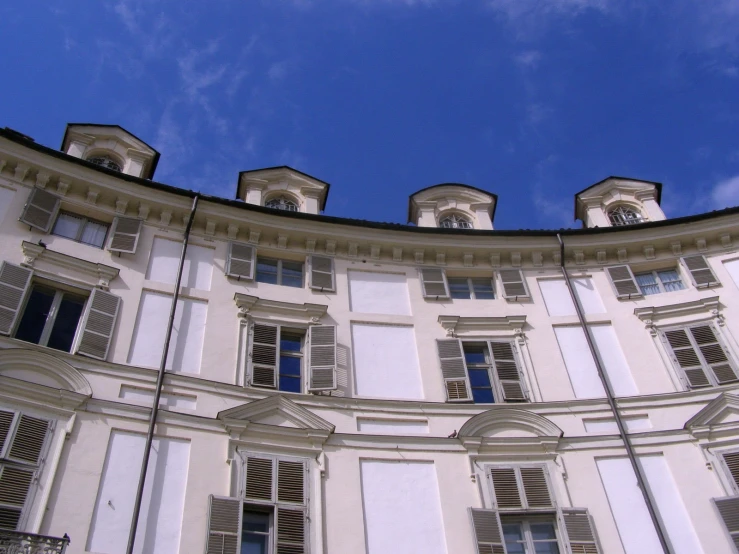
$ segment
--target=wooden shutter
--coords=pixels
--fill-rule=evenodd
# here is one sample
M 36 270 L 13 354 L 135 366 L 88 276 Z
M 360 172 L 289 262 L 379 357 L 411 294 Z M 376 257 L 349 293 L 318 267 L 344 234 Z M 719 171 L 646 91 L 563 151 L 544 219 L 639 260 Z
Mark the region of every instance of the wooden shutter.
M 502 528 L 499 514 L 497 510 L 482 509 L 469 508 L 477 549 L 477 554 L 506 554 L 507 551 L 504 544 Z
M 250 364 L 250 385 L 257 386 L 276 388 L 279 327 L 274 325 L 260 324 L 254 323 L 252 326 L 251 338 L 250 343 L 251 347 Z
M 57 196 L 43 189 L 38 188 L 34 188 L 31 192 L 19 220 L 48 234 L 59 210 L 61 199 Z
M 563 509 L 561 515 L 562 528 L 566 535 L 569 545 L 569 551 L 573 554 L 600 554 L 595 528 L 591 517 L 586 509 L 576 508 L 570 508 L 568 509 Z
M 318 325 L 310 327 L 308 332 L 309 354 L 309 391 L 319 391 L 336 389 L 336 327 L 332 325 Z
M 283 502 L 299 504 L 305 504 L 305 463 L 301 461 L 297 461 L 278 459 L 277 464 L 278 468 L 277 473 L 277 502 L 281 503 Z
M 723 461 L 730 475 L 735 486 L 735 490 L 739 490 L 739 452 L 731 452 L 722 454 Z
M 19 414 L 18 423 L 14 433 L 13 438 L 6 455 L 7 459 L 36 465 L 40 463 L 43 450 L 50 427 L 50 421 L 33 417 L 24 414 Z
M 554 507 L 549 490 L 547 476 L 544 467 L 504 467 L 492 466 L 489 471 L 496 506 L 499 510 L 546 509 L 550 510 Z
M 700 352 L 706 363 L 713 373 L 717 382 L 721 385 L 737 381 L 737 375 L 735 370 L 732 366 L 728 353 L 723 346 L 713 328 L 709 325 L 690 326 L 690 332 L 697 345 Z
M 735 552 L 739 552 L 739 496 L 732 496 L 734 497 L 714 498 L 713 500 L 721 518 L 730 536 Z
M 247 455 L 245 461 L 245 498 L 270 502 L 274 499 L 273 490 L 274 460 L 271 458 L 260 457 Z
M 306 551 L 305 545 L 306 533 L 306 516 L 305 509 L 301 508 L 293 508 L 282 506 L 276 507 L 276 554 L 304 554 Z
M 12 424 L 14 417 L 14 412 L 6 411 L 0 411 L 0 456 L 2 456 L 4 446 L 7 439 L 9 435 Z
M 312 255 L 308 257 L 309 277 L 309 288 L 316 289 L 323 291 L 335 291 L 335 282 L 334 259 L 330 257 Z
M 530 296 L 521 270 L 515 269 L 499 270 L 501 278 L 504 294 L 504 298 L 526 298 Z
M 228 256 L 225 273 L 228 276 L 235 277 L 239 279 L 254 280 L 255 262 L 254 264 L 255 254 L 255 250 L 253 246 L 244 243 L 236 242 L 229 242 Z
M 503 400 L 510 401 L 527 401 L 527 395 L 525 390 L 522 375 L 517 360 L 514 349 L 514 343 L 511 341 L 499 342 L 501 341 L 490 341 L 490 347 L 495 373 L 502 392 Z
M 0 529 L 4 529 L 15 530 L 20 520 L 22 512 L 30 491 L 34 476 L 34 469 L 20 466 L 8 465 L 0 464 Z
M 132 218 L 120 217 L 116 217 L 113 222 L 108 250 L 113 252 L 130 253 L 135 253 L 140 234 L 142 224 L 142 220 Z
M 206 554 L 239 554 L 243 511 L 242 504 L 239 499 L 210 495 L 209 500 L 208 533 L 207 537 Z
M 437 348 L 441 369 L 448 401 L 452 402 L 467 401 L 472 399 L 467 371 L 461 343 L 458 339 L 437 339 Z
M 641 291 L 629 266 L 626 265 L 615 266 L 607 267 L 606 270 L 618 298 L 633 298 L 642 296 Z
M 714 273 L 704 256 L 700 255 L 682 257 L 682 262 L 690 274 L 694 285 L 697 288 L 707 287 L 720 284 Z
M 22 267 L 5 262 L 4 261 L 0 267 L 0 334 L 8 335 L 12 334 L 26 295 L 31 283 L 32 271 Z
M 425 268 L 418 271 L 420 271 L 423 294 L 424 298 L 446 299 L 450 298 L 447 280 L 443 269 L 435 268 Z
M 700 359 L 689 337 L 686 329 L 681 328 L 664 331 L 662 335 L 667 348 L 672 354 L 673 361 L 684 374 L 690 388 L 697 388 L 710 386 L 711 384 L 705 372 Z
M 80 338 L 76 353 L 104 361 L 108 355 L 121 301 L 120 297 L 108 292 L 98 289 L 94 289 L 87 303 L 82 325 Z

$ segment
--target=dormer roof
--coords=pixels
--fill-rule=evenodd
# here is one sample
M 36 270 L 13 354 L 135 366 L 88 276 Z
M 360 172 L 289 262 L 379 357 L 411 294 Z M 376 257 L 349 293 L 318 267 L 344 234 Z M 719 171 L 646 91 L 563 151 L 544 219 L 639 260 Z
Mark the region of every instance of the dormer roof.
M 318 196 L 321 211 L 325 210 L 330 184 L 305 173 L 285 165 L 259 169 L 242 171 L 240 172 L 237 186 L 236 199 L 246 199 L 246 187 L 249 182 L 262 182 L 266 184 L 285 181 L 297 182 L 301 187 L 307 191 L 314 191 Z
M 592 198 L 601 197 L 615 189 L 638 190 L 642 190 L 646 187 L 653 187 L 655 191 L 656 203 L 661 204 L 662 183 L 653 181 L 643 180 L 626 177 L 610 176 L 582 190 L 575 195 L 574 216 L 575 220 L 584 218 L 584 214 L 580 213 L 585 200 Z
M 451 196 L 467 200 L 471 203 L 490 203 L 491 207 L 488 211 L 491 220 L 493 220 L 497 206 L 498 195 L 472 186 L 460 183 L 442 183 L 424 188 L 414 193 L 409 196 L 408 218 L 408 222 L 412 222 L 416 221 L 417 215 L 417 204 L 420 202 L 433 201 Z

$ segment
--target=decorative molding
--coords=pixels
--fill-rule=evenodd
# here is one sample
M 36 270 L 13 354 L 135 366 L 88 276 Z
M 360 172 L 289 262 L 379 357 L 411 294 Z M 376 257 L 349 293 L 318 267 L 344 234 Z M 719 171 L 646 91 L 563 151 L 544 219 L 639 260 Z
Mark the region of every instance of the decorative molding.
M 227 236 L 229 240 L 236 240 L 238 237 L 239 230 L 239 226 L 235 224 L 231 223 L 227 225 Z
M 24 181 L 31 167 L 22 163 L 18 163 L 14 170 L 14 178 L 22 183 Z
M 574 259 L 576 264 L 579 265 L 584 265 L 585 263 L 585 258 L 584 251 L 582 250 L 575 250 L 573 251 L 574 255 Z
M 470 334 L 487 334 L 504 332 L 513 333 L 519 332 L 526 325 L 526 315 L 479 317 L 466 317 L 450 315 L 439 315 L 438 322 L 446 332 L 448 336 L 456 336 Z
M 2 172 L 7 164 L 7 159 L 3 158 L 0 158 L 0 175 Z M 43 188 L 45 187 L 40 187 Z
M 698 238 L 695 240 L 696 246 L 699 252 L 703 252 L 707 251 L 707 244 L 706 239 L 702 238 Z
M 532 264 L 536 267 L 541 267 L 543 264 L 543 256 L 542 252 L 538 251 L 531 254 L 532 258 Z
M 381 251 L 381 245 L 371 244 L 370 247 L 370 258 L 374 260 L 378 260 L 380 259 Z
M 264 399 L 254 401 L 219 412 L 216 417 L 226 424 L 239 422 L 252 423 L 257 423 L 276 414 L 281 415 L 302 429 L 311 429 L 325 431 L 331 433 L 336 429 L 334 425 L 305 408 L 299 405 L 282 395 L 275 395 Z
M 473 267 L 474 265 L 474 254 L 472 253 L 464 253 L 463 256 L 463 263 L 464 267 Z
M 91 262 L 52 250 L 34 243 L 23 241 L 22 248 L 24 259 L 22 265 L 37 270 L 36 261 L 41 261 L 57 267 L 69 270 L 82 275 L 94 286 L 107 290 L 111 281 L 119 275 L 119 268 Z
M 128 200 L 120 198 L 116 200 L 115 205 L 115 211 L 117 214 L 124 215 L 126 212 L 128 205 Z
M 239 310 L 239 316 L 242 317 L 256 313 L 260 313 L 269 315 L 286 316 L 307 323 L 317 323 L 327 312 L 328 306 L 319 304 L 307 303 L 302 304 L 273 300 L 265 299 L 241 293 L 235 293 L 234 300 Z
M 278 237 L 277 243 L 277 247 L 280 249 L 285 249 L 287 248 L 288 240 L 288 235 L 284 234 L 279 234 Z
M 36 186 L 39 188 L 45 189 L 49 181 L 51 176 L 48 172 L 42 171 L 38 171 L 36 175 Z M 2 169 L 0 166 L 0 172 Z
M 316 244 L 316 240 L 314 239 L 306 239 L 305 244 L 305 248 L 306 252 L 310 253 L 314 253 L 315 252 Z
M 95 205 L 97 202 L 99 194 L 99 191 L 96 190 L 91 187 L 90 187 L 87 192 L 86 197 L 86 202 L 90 204 Z
M 598 264 L 606 264 L 607 262 L 607 254 L 606 250 L 602 249 L 596 251 L 596 260 Z
M 691 315 L 710 313 L 717 319 L 720 315 L 720 304 L 718 295 L 713 297 L 705 298 L 681 303 L 652 307 L 643 307 L 634 309 L 634 314 L 651 329 L 657 322 L 668 319 Z
M 350 241 L 348 244 L 348 256 L 354 258 L 358 257 L 358 243 L 356 242 Z
M 210 219 L 206 218 L 205 233 L 206 235 L 210 236 L 214 236 L 216 232 L 216 229 L 217 225 L 215 220 Z
M 183 213 L 181 217 L 182 225 L 185 229 L 187 227 L 189 220 L 190 213 Z
M 393 247 L 392 251 L 393 253 L 393 261 L 400 262 L 402 262 L 403 258 L 403 248 L 399 247 Z
M 503 432 L 508 437 L 515 437 L 515 432 L 520 431 L 522 437 L 546 437 L 558 440 L 563 435 L 563 431 L 550 420 L 529 410 L 508 407 L 490 409 L 472 417 L 460 428 L 458 436 L 461 440 L 469 437 L 492 438 L 497 434 Z
M 733 246 L 732 239 L 730 234 L 725 234 L 720 237 L 721 244 L 723 248 L 730 248 Z
M 140 203 L 139 206 L 138 211 L 138 215 L 139 219 L 145 221 L 148 219 L 150 212 L 150 207 L 148 204 Z
M 57 183 L 57 193 L 61 196 L 66 196 L 71 185 L 72 184 L 68 181 L 60 178 Z
M 519 252 L 511 252 L 510 257 L 511 265 L 514 267 L 520 267 L 521 265 L 521 253 Z
M 248 242 L 252 244 L 259 244 L 260 241 L 261 231 L 257 230 L 250 229 L 249 235 Z
M 646 259 L 651 260 L 655 259 L 655 249 L 653 245 L 648 245 L 643 248 L 644 255 Z
M 556 250 L 552 252 L 552 256 L 553 264 L 557 266 L 558 266 L 562 265 L 561 254 L 560 250 Z
M 336 241 L 334 240 L 326 240 L 325 243 L 325 250 L 326 254 L 334 256 L 336 252 Z
M 436 265 L 446 265 L 446 256 L 445 252 L 437 252 L 436 255 Z
M 671 249 L 674 256 L 682 256 L 682 249 L 681 242 L 679 241 L 675 241 L 670 244 Z
M 500 257 L 500 253 L 491 253 L 490 256 L 490 263 L 493 268 L 497 268 L 501 267 Z
M 169 210 L 162 210 L 160 214 L 160 225 L 166 227 L 170 225 L 172 217 L 172 212 Z
M 16 379 L 20 379 L 16 372 L 30 372 L 38 375 L 39 381 L 22 380 L 50 387 L 52 382 L 57 384 L 53 385 L 60 390 L 75 392 L 88 397 L 93 393 L 90 383 L 79 371 L 67 363 L 56 357 L 42 352 L 17 348 L 0 350 L 0 376 Z
M 424 250 L 422 249 L 418 249 L 414 251 L 414 255 L 415 263 L 420 265 L 424 263 Z

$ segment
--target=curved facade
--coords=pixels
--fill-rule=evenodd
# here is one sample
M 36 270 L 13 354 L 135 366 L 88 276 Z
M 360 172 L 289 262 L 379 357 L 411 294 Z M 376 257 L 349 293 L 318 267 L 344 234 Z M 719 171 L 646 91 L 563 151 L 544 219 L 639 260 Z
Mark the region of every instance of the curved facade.
M 605 554 L 735 552 L 739 504 L 739 269 L 737 208 L 668 221 L 660 209 L 661 185 L 613 176 L 577 194 L 575 207 L 586 228 L 561 231 L 564 260 L 556 231 L 493 231 L 496 195 L 462 185 L 444 184 L 411 195 L 409 213 L 416 226 L 374 223 L 324 215 L 329 185 L 289 167 L 241 172 L 236 200 L 199 196 L 189 239 L 137 535 L 137 553 L 469 553 L 568 552 Z M 42 541 L 37 535 L 72 538 L 66 552 L 124 553 L 182 244 L 195 193 L 152 181 L 159 153 L 120 127 L 82 125 L 69 128 L 61 151 L 47 148 L 12 130 L 0 130 L 0 525 L 0 540 Z M 468 219 L 472 228 L 440 228 L 442 218 L 451 213 Z M 639 490 L 626 447 L 630 445 L 648 496 Z M 108 156 L 122 171 L 88 160 Z M 608 219 L 618 206 L 625 222 Z

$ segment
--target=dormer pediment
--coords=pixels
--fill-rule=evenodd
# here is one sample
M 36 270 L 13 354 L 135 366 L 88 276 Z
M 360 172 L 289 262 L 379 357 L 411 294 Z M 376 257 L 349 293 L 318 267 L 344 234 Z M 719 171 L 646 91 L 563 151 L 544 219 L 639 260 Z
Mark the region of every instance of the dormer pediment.
M 455 183 L 445 183 L 423 189 L 411 195 L 409 201 L 408 221 L 422 227 L 440 227 L 443 219 L 450 215 L 457 215 L 468 221 L 473 229 L 491 229 L 497 202 L 497 195 L 467 185 Z
M 709 403 L 689 420 L 685 423 L 685 429 L 689 430 L 694 435 L 706 435 L 712 432 L 718 432 L 726 428 L 730 428 L 733 432 L 739 422 L 739 397 L 726 393 L 722 393 Z
M 287 208 L 293 211 L 317 214 L 324 210 L 328 195 L 330 184 L 287 166 L 278 167 L 244 171 L 240 172 L 236 198 L 251 204 L 269 206 L 272 201 L 283 199 L 287 204 L 294 203 L 297 209 Z
M 250 423 L 283 427 L 295 429 L 307 429 L 332 433 L 335 426 L 301 406 L 282 395 L 276 395 L 264 399 L 255 401 L 220 412 L 217 417 L 224 422 L 227 427 L 244 428 Z
M 614 208 L 621 206 L 634 212 L 640 221 L 656 221 L 666 219 L 660 207 L 662 183 L 612 176 L 590 186 L 575 195 L 575 218 L 583 221 L 586 227 L 609 226 L 613 224 L 608 215 Z

